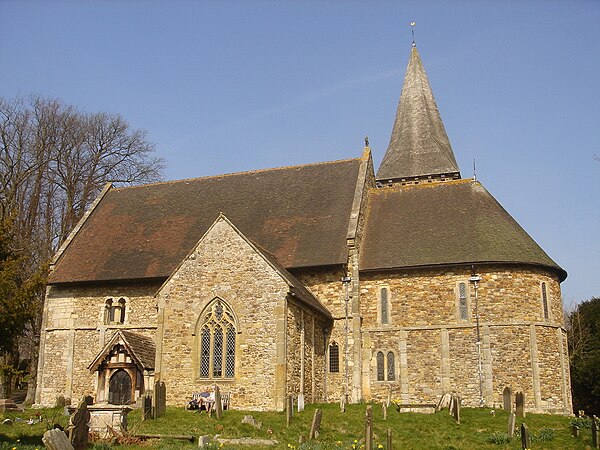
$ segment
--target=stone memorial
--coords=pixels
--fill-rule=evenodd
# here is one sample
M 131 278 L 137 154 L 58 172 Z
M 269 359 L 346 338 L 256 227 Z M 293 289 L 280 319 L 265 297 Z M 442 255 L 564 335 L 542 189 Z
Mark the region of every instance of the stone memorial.
M 309 439 L 317 439 L 319 435 L 320 431 L 321 422 L 322 416 L 322 412 L 320 409 L 316 409 L 314 414 L 310 432 Z
M 52 429 L 45 432 L 42 438 L 42 441 L 45 447 L 50 450 L 72 450 L 74 449 L 64 431 L 57 429 Z
M 217 385 L 216 384 L 214 393 L 215 395 L 215 400 L 214 404 L 215 414 L 216 419 L 220 419 L 222 418 L 223 408 L 222 403 L 222 399 L 219 386 Z
M 505 387 L 503 391 L 503 409 L 506 411 L 512 411 L 512 392 L 510 388 L 511 387 Z
M 373 450 L 373 423 L 372 406 L 368 405 L 366 409 L 365 416 L 365 450 Z
M 514 412 L 510 412 L 509 416 L 507 432 L 508 436 L 511 438 L 514 436 L 516 419 L 516 416 Z
M 529 431 L 527 425 L 524 423 L 522 423 L 521 428 L 521 442 L 522 448 L 523 450 L 532 448 L 531 447 L 531 440 L 529 435 Z
M 90 411 L 88 410 L 88 406 L 84 398 L 80 403 L 77 409 L 69 420 L 70 424 L 69 431 L 69 440 L 75 450 L 82 450 L 88 447 L 89 435 L 89 424 L 91 417 Z
M 298 412 L 303 412 L 305 407 L 304 398 L 303 392 L 298 395 L 297 408 Z
M 521 391 L 520 391 L 515 394 L 515 409 L 517 417 L 525 418 L 526 414 L 525 409 L 525 394 Z

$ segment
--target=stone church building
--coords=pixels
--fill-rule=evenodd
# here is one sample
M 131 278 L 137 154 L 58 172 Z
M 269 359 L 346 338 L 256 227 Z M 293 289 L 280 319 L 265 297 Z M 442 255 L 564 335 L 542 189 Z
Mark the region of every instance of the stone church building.
M 59 395 L 75 400 L 91 394 L 97 403 L 131 404 L 158 381 L 166 383 L 168 404 L 182 406 L 191 395 L 217 384 L 230 395 L 230 408 L 254 410 L 283 410 L 286 396 L 303 394 L 305 402 L 338 402 L 343 396 L 352 402 L 391 399 L 406 404 L 435 403 L 443 393 L 456 392 L 467 406 L 502 406 L 504 392 L 524 391 L 529 411 L 571 413 L 569 366 L 560 285 L 567 275 L 535 242 L 477 180 L 462 178 L 416 47 L 412 48 L 388 149 L 376 172 L 368 143 L 358 158 L 121 188 L 106 186 L 53 260 L 44 309 L 36 402 L 51 406 Z

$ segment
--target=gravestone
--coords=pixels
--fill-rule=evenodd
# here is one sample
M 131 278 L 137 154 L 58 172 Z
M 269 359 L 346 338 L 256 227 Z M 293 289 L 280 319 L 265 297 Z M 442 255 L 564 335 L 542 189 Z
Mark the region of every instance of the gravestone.
M 342 396 L 340 400 L 340 411 L 343 413 L 345 413 L 346 408 L 346 404 L 344 396 Z
M 435 412 L 440 411 L 450 406 L 452 395 L 448 393 L 444 393 L 438 402 L 436 406 Z
M 600 430 L 598 418 L 594 415 L 592 417 L 591 429 L 592 433 L 592 448 L 600 448 Z
M 222 399 L 219 386 L 215 384 L 215 389 L 214 393 L 215 397 L 214 408 L 215 406 L 215 415 L 216 419 L 221 419 L 222 417 L 223 410 L 222 403 Z
M 515 394 L 515 399 L 516 409 L 515 407 L 517 417 L 525 418 L 526 415 L 525 410 L 525 394 L 521 391 L 520 391 Z
M 42 441 L 46 448 L 50 450 L 73 450 L 73 447 L 69 441 L 66 435 L 62 430 L 57 429 L 53 429 L 45 432 L 42 438 Z
M 298 412 L 303 412 L 304 410 L 305 405 L 304 400 L 304 396 L 301 392 L 298 396 L 297 408 Z
M 527 425 L 524 423 L 521 424 L 521 442 L 522 448 L 523 450 L 532 448 L 531 447 L 531 442 Z
M 211 436 L 207 435 L 203 435 L 198 437 L 198 447 L 201 448 L 205 448 L 210 446 L 212 440 Z
M 142 419 L 144 420 L 151 419 L 152 417 L 152 397 L 150 394 L 146 394 L 143 396 L 142 405 Z
M 575 438 L 579 438 L 580 434 L 580 430 L 579 426 L 575 425 L 572 425 L 571 429 L 572 435 Z
M 286 400 L 286 425 L 289 426 L 292 418 L 293 416 L 293 400 L 291 396 L 288 396 Z
M 322 416 L 322 412 L 320 409 L 316 409 L 314 414 L 310 432 L 309 439 L 317 439 L 319 435 Z
M 383 420 L 387 420 L 387 407 L 386 403 L 383 403 L 382 406 Z
M 153 403 L 153 410 L 152 417 L 155 419 L 162 416 L 166 410 L 166 387 L 164 382 L 158 381 L 154 383 Z
M 456 396 L 454 397 L 452 414 L 456 422 L 460 424 L 461 401 L 461 399 L 459 396 Z
M 262 422 L 257 422 L 253 415 L 245 415 L 241 423 L 244 424 L 248 424 L 252 426 L 256 429 L 261 429 L 262 425 Z
M 388 428 L 387 431 L 387 450 L 393 450 L 392 439 L 392 432 L 390 428 Z
M 373 446 L 373 425 L 372 406 L 368 405 L 366 409 L 365 418 L 365 450 L 372 450 Z
M 505 387 L 503 391 L 503 409 L 506 411 L 512 411 L 512 392 L 510 388 L 511 387 Z
M 515 428 L 516 416 L 514 412 L 510 412 L 509 416 L 507 432 L 511 439 L 514 435 Z
M 74 449 L 75 450 L 82 450 L 86 448 L 89 440 L 89 424 L 91 417 L 91 415 L 87 407 L 86 399 L 82 400 L 74 414 L 70 417 L 69 421 L 71 425 L 69 428 L 69 439 Z
M 456 399 L 454 395 L 451 395 L 450 400 L 448 406 L 448 411 L 449 415 L 453 415 L 454 405 Z

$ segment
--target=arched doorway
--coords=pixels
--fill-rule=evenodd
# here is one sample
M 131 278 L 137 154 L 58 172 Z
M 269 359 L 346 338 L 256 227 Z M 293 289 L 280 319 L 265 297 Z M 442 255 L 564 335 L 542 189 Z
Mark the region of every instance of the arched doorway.
M 130 376 L 124 369 L 119 369 L 111 376 L 109 384 L 109 389 L 108 402 L 112 404 L 123 405 L 131 402 L 132 386 L 132 381 Z

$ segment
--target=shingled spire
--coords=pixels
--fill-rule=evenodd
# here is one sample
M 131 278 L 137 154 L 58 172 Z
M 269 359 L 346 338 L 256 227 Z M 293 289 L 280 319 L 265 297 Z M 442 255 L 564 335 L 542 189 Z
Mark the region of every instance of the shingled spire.
M 460 178 L 460 172 L 453 151 L 446 133 L 417 49 L 413 44 L 388 148 L 376 176 L 377 180 L 380 184 L 399 183 L 403 184 L 416 182 L 439 181 Z

